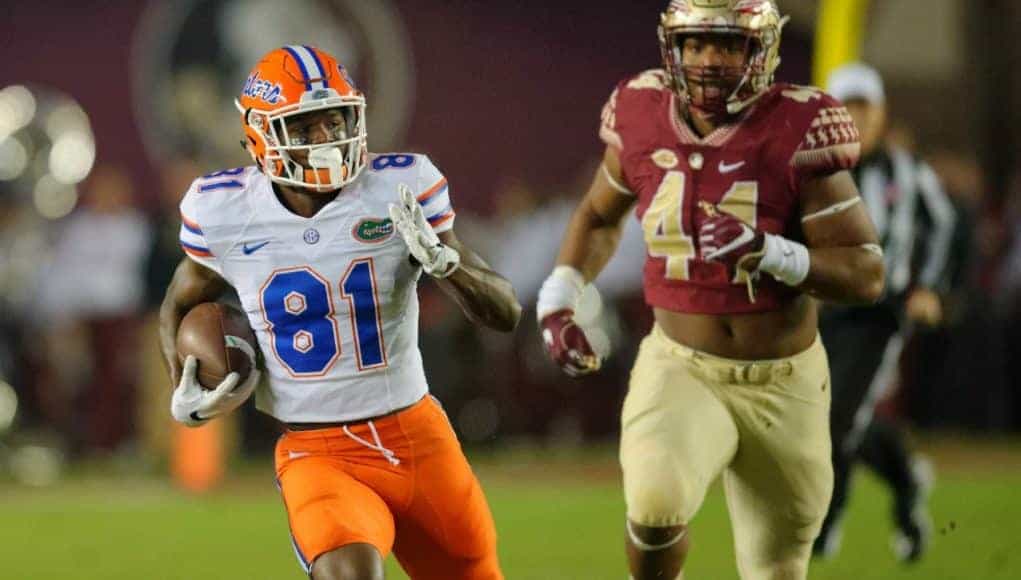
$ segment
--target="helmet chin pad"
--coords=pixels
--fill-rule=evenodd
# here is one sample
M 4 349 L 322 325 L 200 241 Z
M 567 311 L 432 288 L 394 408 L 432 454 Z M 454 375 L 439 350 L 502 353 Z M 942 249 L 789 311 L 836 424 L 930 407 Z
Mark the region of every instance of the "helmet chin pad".
M 319 147 L 309 151 L 307 159 L 308 168 L 304 168 L 304 179 L 311 184 L 319 184 L 313 188 L 319 190 L 335 189 L 345 182 L 349 172 L 345 165 L 343 155 L 338 147 Z
M 308 155 L 308 162 L 312 169 L 324 169 L 329 170 L 331 174 L 339 176 L 343 168 L 344 159 L 342 154 L 338 147 L 325 147 L 312 149 Z

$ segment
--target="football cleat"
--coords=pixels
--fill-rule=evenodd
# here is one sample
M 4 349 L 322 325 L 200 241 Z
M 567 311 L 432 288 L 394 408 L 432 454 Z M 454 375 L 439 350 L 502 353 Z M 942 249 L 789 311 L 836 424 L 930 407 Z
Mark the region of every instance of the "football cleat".
M 917 457 L 912 460 L 911 470 L 916 486 L 916 490 L 912 497 L 905 500 L 898 499 L 895 520 L 897 527 L 892 543 L 892 548 L 897 559 L 903 563 L 910 564 L 919 561 L 926 550 L 930 539 L 932 525 L 927 503 L 934 479 L 934 471 L 931 463 L 927 458 Z
M 664 66 L 674 91 L 688 106 L 713 114 L 736 114 L 753 102 L 772 85 L 774 72 L 780 63 L 779 51 L 781 32 L 788 17 L 781 17 L 773 0 L 672 0 L 661 16 L 658 34 Z M 682 55 L 684 37 L 696 34 L 715 34 L 738 35 L 744 38 L 748 57 L 743 67 L 684 66 Z M 692 83 L 699 83 L 703 88 L 695 98 L 689 88 Z
M 250 73 L 235 104 L 240 112 L 245 139 L 242 143 L 260 169 L 275 183 L 320 191 L 335 190 L 355 180 L 367 164 L 367 155 L 365 114 L 366 102 L 336 58 L 317 48 L 303 45 L 289 45 L 271 51 L 262 58 Z M 341 117 L 331 122 L 323 142 L 313 143 L 306 136 L 288 134 L 288 123 L 302 115 L 324 110 L 337 111 Z

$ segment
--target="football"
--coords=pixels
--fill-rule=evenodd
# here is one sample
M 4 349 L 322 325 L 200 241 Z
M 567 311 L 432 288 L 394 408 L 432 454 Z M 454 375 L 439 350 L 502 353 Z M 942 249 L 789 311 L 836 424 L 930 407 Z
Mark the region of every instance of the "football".
M 195 356 L 198 363 L 196 375 L 201 387 L 213 390 L 231 372 L 239 372 L 240 382 L 245 380 L 252 369 L 256 340 L 245 316 L 238 310 L 228 305 L 216 302 L 208 302 L 197 305 L 186 314 L 179 327 L 176 339 L 176 345 L 179 361 L 183 364 L 188 355 Z

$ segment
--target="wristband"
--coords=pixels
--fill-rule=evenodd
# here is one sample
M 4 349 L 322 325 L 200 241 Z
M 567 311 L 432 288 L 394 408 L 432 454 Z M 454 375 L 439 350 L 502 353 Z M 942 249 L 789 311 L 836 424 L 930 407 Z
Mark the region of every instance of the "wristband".
M 586 283 L 582 274 L 574 267 L 563 265 L 555 267 L 551 274 L 544 282 L 539 292 L 537 302 L 537 314 L 539 321 L 550 313 L 565 309 L 574 310 Z
M 781 236 L 767 233 L 765 235 L 764 254 L 757 269 L 770 274 L 776 279 L 790 286 L 798 286 L 804 281 L 808 274 L 810 267 L 810 257 L 808 249 L 805 245 L 788 239 Z

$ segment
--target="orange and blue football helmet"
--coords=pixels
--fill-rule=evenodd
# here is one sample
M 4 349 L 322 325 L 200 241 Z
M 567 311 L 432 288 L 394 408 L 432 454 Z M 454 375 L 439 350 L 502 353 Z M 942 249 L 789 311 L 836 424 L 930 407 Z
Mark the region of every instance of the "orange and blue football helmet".
M 254 68 L 246 80 L 240 96 L 235 103 L 240 112 L 245 139 L 242 144 L 265 174 L 275 183 L 321 191 L 335 190 L 355 180 L 367 163 L 366 101 L 363 94 L 356 88 L 344 69 L 333 56 L 315 47 L 304 45 L 289 45 L 274 50 L 265 55 Z M 328 134 L 328 141 L 313 144 L 288 134 L 287 121 L 294 117 L 315 111 L 337 109 L 345 120 L 343 130 Z M 306 164 L 297 163 L 292 154 L 297 152 L 307 154 Z

